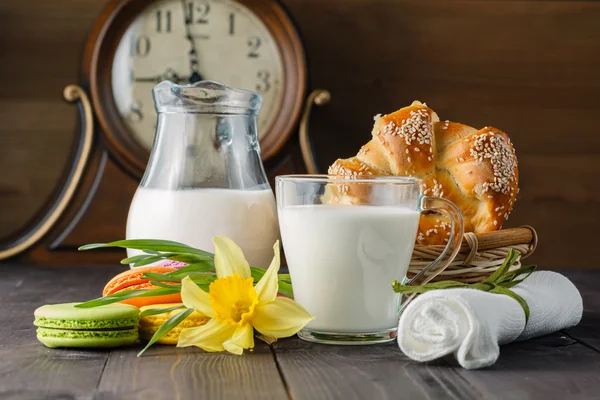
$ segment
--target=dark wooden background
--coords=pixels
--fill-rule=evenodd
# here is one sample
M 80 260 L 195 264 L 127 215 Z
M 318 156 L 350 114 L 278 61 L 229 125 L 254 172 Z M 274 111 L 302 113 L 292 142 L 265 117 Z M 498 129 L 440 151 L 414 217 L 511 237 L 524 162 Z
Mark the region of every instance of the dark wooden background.
M 600 186 L 595 178 L 600 174 L 600 138 L 596 119 L 600 110 L 600 1 L 378 0 L 282 0 L 299 26 L 308 53 L 311 88 L 325 88 L 332 92 L 332 104 L 315 111 L 311 130 L 320 165 L 323 169 L 336 158 L 351 156 L 369 138 L 373 114 L 390 112 L 417 99 L 427 102 L 444 119 L 459 121 L 477 127 L 492 125 L 509 132 L 520 160 L 521 192 L 508 226 L 533 225 L 540 234 L 540 245 L 532 260 L 544 267 L 576 267 L 597 266 L 597 226 L 600 221 Z M 0 239 L 10 237 L 34 217 L 55 190 L 67 162 L 78 123 L 76 109 L 62 100 L 63 86 L 78 82 L 83 44 L 93 24 L 108 0 L 0 1 Z M 115 199 L 93 205 L 85 219 L 100 232 L 96 237 L 107 240 L 124 237 L 124 219 L 136 182 L 129 177 L 126 185 L 107 189 Z M 111 179 L 124 179 L 120 170 L 108 169 L 102 184 L 110 187 Z

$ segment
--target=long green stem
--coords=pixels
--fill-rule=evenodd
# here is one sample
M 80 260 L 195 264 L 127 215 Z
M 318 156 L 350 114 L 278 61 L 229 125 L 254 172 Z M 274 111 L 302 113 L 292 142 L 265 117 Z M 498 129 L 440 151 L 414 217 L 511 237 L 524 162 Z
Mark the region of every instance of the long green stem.
M 407 286 L 395 280 L 392 285 L 395 292 L 403 294 L 424 293 L 433 290 L 455 288 L 469 288 L 493 293 L 506 295 L 517 301 L 522 307 L 525 313 L 526 321 L 528 321 L 530 313 L 529 307 L 524 299 L 509 289 L 524 281 L 536 268 L 534 265 L 521 267 L 512 271 L 509 270 L 518 260 L 520 253 L 514 249 L 510 249 L 502 265 L 489 277 L 481 283 L 469 284 L 463 282 L 453 281 L 441 281 L 429 283 L 423 285 Z

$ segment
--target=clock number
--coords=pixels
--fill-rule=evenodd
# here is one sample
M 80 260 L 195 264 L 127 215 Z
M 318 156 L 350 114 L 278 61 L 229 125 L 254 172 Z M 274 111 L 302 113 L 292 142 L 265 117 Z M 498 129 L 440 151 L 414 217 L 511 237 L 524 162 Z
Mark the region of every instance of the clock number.
M 229 18 L 229 35 L 234 35 L 234 29 L 235 15 L 234 13 L 230 13 Z
M 270 77 L 271 77 L 270 73 L 268 71 L 264 70 L 259 70 L 257 74 L 257 78 L 259 79 L 259 83 L 257 83 L 256 88 L 257 91 L 265 93 L 269 91 L 271 87 Z
M 156 10 L 156 15 L 157 25 L 156 30 L 158 33 L 162 32 L 163 25 L 163 14 L 161 9 Z M 171 30 L 171 10 L 167 10 L 165 13 L 165 32 L 170 34 Z
M 208 4 L 203 4 L 199 6 L 198 5 L 197 10 L 200 14 L 200 17 L 195 21 L 198 23 L 204 24 L 208 23 L 208 18 L 207 18 L 210 11 L 210 5 Z
M 151 47 L 150 40 L 147 36 L 141 36 L 136 39 L 135 44 L 135 54 L 139 57 L 146 57 L 149 53 Z
M 250 36 L 247 43 L 250 49 L 248 55 L 249 58 L 258 58 L 259 56 L 258 50 L 262 43 L 260 38 L 256 36 Z
M 210 4 L 206 3 L 201 4 L 194 8 L 194 2 L 190 2 L 192 3 L 188 3 L 188 14 L 190 23 L 206 24 L 210 21 L 208 19 L 208 15 L 210 12 Z M 199 12 L 199 16 L 196 20 L 194 17 L 194 11 Z
M 144 118 L 144 116 L 142 112 L 142 106 L 141 102 L 137 101 L 133 103 L 132 104 L 130 108 L 130 120 L 135 123 L 137 123 L 141 122 Z

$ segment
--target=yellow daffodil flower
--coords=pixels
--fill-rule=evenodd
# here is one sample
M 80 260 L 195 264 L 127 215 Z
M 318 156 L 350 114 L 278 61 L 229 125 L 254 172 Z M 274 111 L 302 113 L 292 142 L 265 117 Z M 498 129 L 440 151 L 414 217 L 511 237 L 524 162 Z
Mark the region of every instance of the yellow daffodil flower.
M 177 347 L 197 346 L 209 352 L 226 351 L 239 355 L 246 349 L 254 348 L 254 328 L 270 340 L 294 335 L 314 318 L 302 306 L 290 299 L 283 297 L 277 297 L 278 289 L 278 273 L 280 265 L 279 242 L 274 245 L 274 257 L 268 269 L 258 283 L 254 287 L 249 266 L 240 248 L 228 237 L 215 237 L 213 241 L 215 249 L 214 258 L 217 280 L 210 284 L 208 293 L 201 289 L 188 277 L 183 279 L 181 293 L 183 304 L 211 318 L 209 322 L 202 326 L 182 329 Z

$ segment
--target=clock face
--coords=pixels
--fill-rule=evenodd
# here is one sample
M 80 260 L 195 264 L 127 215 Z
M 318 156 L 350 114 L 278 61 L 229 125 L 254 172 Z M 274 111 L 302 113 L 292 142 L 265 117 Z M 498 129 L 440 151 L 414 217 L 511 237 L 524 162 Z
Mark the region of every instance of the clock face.
M 188 83 L 200 80 L 212 80 L 234 87 L 254 91 L 262 94 L 263 102 L 258 119 L 259 139 L 268 131 L 279 113 L 283 96 L 284 76 L 281 53 L 268 28 L 254 13 L 240 3 L 227 0 L 165 0 L 156 2 L 145 8 L 123 36 L 117 48 L 112 67 L 112 86 L 114 98 L 119 114 L 138 143 L 148 150 L 152 147 L 156 126 L 156 117 L 152 97 L 152 88 L 163 80 L 168 79 L 178 83 Z

